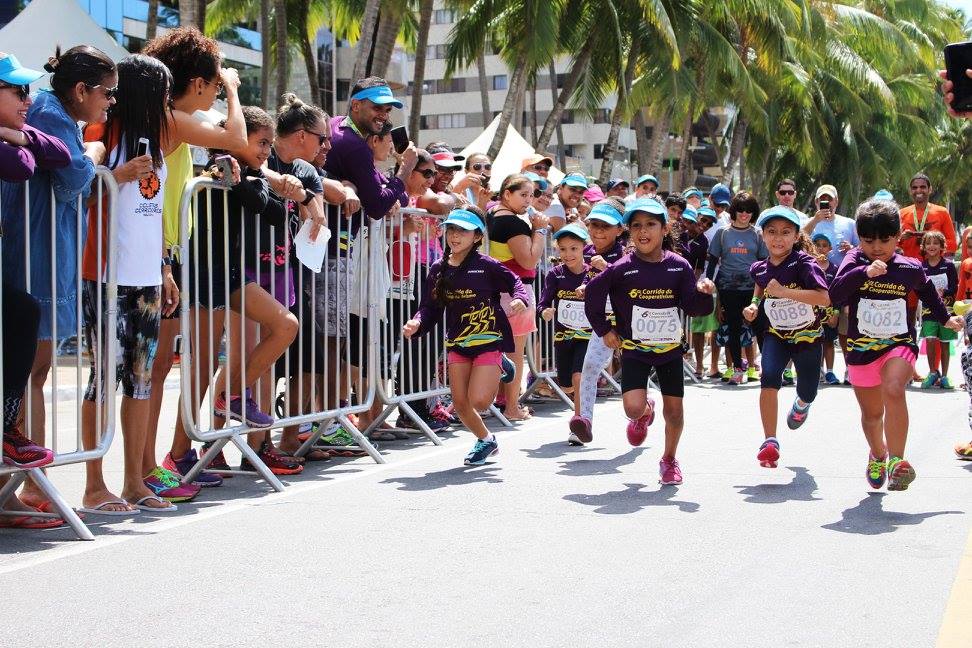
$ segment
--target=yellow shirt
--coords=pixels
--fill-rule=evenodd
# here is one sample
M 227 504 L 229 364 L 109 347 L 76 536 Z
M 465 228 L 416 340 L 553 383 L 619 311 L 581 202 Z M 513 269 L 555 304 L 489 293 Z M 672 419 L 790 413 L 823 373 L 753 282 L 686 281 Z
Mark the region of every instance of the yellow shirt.
M 164 158 L 168 170 L 164 190 L 163 215 L 163 226 L 165 245 L 168 250 L 180 243 L 180 224 L 179 209 L 183 193 L 187 184 L 193 178 L 193 169 L 192 158 L 188 144 L 183 143 Z M 191 234 L 193 224 L 191 206 L 189 216 L 189 230 Z

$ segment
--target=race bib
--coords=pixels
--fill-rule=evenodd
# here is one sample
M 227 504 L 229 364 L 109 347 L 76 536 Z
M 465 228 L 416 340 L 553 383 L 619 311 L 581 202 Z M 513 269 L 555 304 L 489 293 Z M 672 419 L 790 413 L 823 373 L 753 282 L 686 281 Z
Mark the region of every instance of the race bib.
M 939 274 L 935 275 L 931 275 L 929 278 L 936 289 L 938 291 L 942 292 L 947 289 L 948 285 L 948 276 L 945 274 Z
M 568 328 L 576 330 L 584 330 L 592 328 L 584 311 L 584 303 L 580 301 L 562 300 L 558 300 L 557 320 L 560 324 Z
M 816 317 L 812 307 L 805 303 L 786 298 L 766 298 L 764 302 L 766 314 L 771 326 L 778 330 L 798 330 L 808 327 L 815 321 Z
M 633 304 L 632 309 L 632 333 L 634 340 L 656 344 L 681 342 L 682 334 L 682 327 L 678 309 L 674 307 L 661 309 L 643 308 Z
M 863 335 L 877 339 L 883 339 L 902 335 L 908 332 L 906 308 L 905 299 L 899 298 L 892 300 L 881 300 L 861 299 L 858 306 L 857 317 L 859 330 Z

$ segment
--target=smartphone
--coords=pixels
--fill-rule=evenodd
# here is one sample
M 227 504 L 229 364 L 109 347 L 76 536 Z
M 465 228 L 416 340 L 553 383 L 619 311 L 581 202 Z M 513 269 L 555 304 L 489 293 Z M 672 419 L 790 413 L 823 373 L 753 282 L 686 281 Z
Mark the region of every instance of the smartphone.
M 821 210 L 825 210 L 830 208 L 830 201 L 828 200 L 821 200 L 820 203 L 820 208 Z
M 409 139 L 405 125 L 393 128 L 390 132 L 395 150 L 400 154 L 404 152 L 409 147 Z
M 482 187 L 487 189 L 489 188 L 490 178 L 485 176 L 481 177 L 481 183 Z
M 137 148 L 136 157 L 144 156 L 149 154 L 149 140 L 143 137 L 138 140 Z
M 966 112 L 972 110 L 972 80 L 966 76 L 966 69 L 972 69 L 972 42 L 950 43 L 944 49 L 944 56 L 948 78 L 953 84 L 953 98 L 951 106 L 956 112 Z
M 223 187 L 229 187 L 233 185 L 233 170 L 229 155 L 221 155 L 215 158 L 214 163 L 220 172 L 222 177 L 217 180 Z

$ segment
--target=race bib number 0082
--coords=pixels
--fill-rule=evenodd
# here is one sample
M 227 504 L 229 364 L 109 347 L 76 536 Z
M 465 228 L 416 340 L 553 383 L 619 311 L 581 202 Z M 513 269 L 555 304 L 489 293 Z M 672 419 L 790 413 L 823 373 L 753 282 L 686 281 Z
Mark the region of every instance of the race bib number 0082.
M 677 308 L 653 309 L 633 305 L 631 325 L 633 340 L 655 344 L 672 343 L 677 343 L 681 341 L 682 333 L 681 319 Z
M 908 329 L 905 299 L 899 298 L 891 300 L 881 300 L 861 299 L 858 306 L 857 317 L 859 330 L 863 335 L 877 339 L 888 338 L 906 334 Z

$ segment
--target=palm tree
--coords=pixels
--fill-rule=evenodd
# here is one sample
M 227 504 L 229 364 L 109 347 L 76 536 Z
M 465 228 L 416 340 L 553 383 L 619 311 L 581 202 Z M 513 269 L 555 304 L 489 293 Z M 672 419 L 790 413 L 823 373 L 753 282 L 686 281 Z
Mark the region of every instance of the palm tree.
M 207 7 L 207 0 L 179 0 L 178 4 L 179 8 L 180 25 L 185 26 L 195 26 L 201 31 L 205 31 Z
M 476 57 L 477 70 L 479 83 L 482 114 L 483 123 L 484 127 L 492 121 L 492 115 L 489 98 L 489 90 L 485 62 L 485 51 L 481 50 Z
M 155 38 L 157 33 L 159 0 L 148 0 L 146 31 L 145 41 L 149 41 Z
M 369 64 L 381 4 L 381 0 L 367 0 L 360 24 L 361 24 L 360 35 L 357 41 L 357 53 L 352 74 L 352 83 L 358 79 L 368 76 Z
M 418 141 L 421 121 L 421 107 L 424 90 L 425 69 L 428 39 L 433 8 L 433 0 L 420 0 L 419 16 L 419 29 L 415 52 L 413 84 L 408 131 L 414 141 Z
M 279 109 L 282 95 L 286 93 L 290 68 L 287 22 L 287 0 L 275 0 L 273 9 L 275 21 L 276 45 L 276 104 Z

